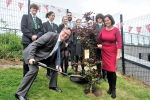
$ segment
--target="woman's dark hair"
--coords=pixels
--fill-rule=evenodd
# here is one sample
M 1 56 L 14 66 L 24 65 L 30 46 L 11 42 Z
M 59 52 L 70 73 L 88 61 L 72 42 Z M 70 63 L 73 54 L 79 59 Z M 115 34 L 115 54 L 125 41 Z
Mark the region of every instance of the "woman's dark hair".
M 100 17 L 103 21 L 104 23 L 104 15 L 100 13 L 99 12 L 96 16 L 96 22 L 98 22 L 98 20 Z
M 115 23 L 115 21 L 113 17 L 111 16 L 113 15 L 108 14 L 104 16 L 104 20 L 107 16 L 111 21 L 111 25 L 114 25 Z
M 39 6 L 36 4 L 32 3 L 29 7 L 31 9 L 32 8 L 36 8 L 34 9 L 39 10 Z
M 47 17 L 54 13 L 55 12 L 51 11 L 45 14 L 47 15 L 44 17 L 48 18 L 50 17 Z

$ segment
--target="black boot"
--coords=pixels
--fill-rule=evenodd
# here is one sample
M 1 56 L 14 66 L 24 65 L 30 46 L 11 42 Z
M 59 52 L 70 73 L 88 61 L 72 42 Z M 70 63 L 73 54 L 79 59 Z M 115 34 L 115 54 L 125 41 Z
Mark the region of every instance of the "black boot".
M 117 77 L 115 73 L 115 76 L 113 77 L 115 77 L 113 81 L 112 82 L 112 95 L 111 96 L 113 99 L 116 98 L 116 83 Z
M 110 95 L 112 92 L 112 88 L 113 87 L 109 86 L 109 90 L 106 92 Z
M 114 88 L 112 91 L 112 95 L 111 96 L 113 99 L 116 98 L 116 90 Z
M 112 92 L 112 84 L 111 79 L 109 75 L 107 75 L 109 86 L 109 90 L 106 92 L 110 95 Z

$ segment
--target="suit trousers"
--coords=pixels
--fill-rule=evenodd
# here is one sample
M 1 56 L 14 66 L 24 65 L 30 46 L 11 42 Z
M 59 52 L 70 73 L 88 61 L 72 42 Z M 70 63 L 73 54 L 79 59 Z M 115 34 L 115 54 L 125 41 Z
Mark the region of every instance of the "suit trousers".
M 22 82 L 19 89 L 17 90 L 16 94 L 23 96 L 25 96 L 29 90 L 36 77 L 38 73 L 39 67 L 36 65 L 28 65 L 29 67 L 29 71 L 27 72 L 23 78 Z M 49 83 L 49 87 L 57 87 L 57 72 L 53 71 L 51 72 L 52 74 L 51 79 Z M 50 60 L 50 57 L 45 60 L 39 61 L 47 65 L 48 67 L 48 65 L 52 67 L 52 68 L 56 68 L 54 61 Z
M 25 64 L 25 60 L 23 63 L 23 78 L 25 75 L 29 70 L 28 64 Z M 23 50 L 29 45 L 27 44 L 23 44 Z

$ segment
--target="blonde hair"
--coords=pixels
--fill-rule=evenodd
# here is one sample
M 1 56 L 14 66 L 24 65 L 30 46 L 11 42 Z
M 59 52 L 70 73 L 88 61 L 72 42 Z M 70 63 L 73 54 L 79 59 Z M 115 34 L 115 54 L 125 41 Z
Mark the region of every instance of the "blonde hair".
M 62 18 L 62 22 L 63 24 L 63 19 L 66 17 L 68 20 L 68 17 L 66 16 L 63 16 Z

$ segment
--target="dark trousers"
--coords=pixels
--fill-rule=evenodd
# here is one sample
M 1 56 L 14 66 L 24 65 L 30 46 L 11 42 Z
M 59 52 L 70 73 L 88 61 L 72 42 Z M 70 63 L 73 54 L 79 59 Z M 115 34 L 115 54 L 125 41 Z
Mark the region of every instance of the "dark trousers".
M 28 64 L 25 64 L 25 60 L 23 63 L 23 78 L 25 75 L 29 70 Z M 27 44 L 23 44 L 23 50 L 29 45 Z
M 81 63 L 82 63 L 83 63 L 82 60 L 83 60 L 83 56 L 78 57 L 80 56 L 76 56 L 76 62 L 77 64 L 80 59 Z M 83 72 L 84 70 L 84 63 L 83 65 L 81 64 L 82 70 Z M 78 70 L 78 65 L 74 66 L 76 67 L 76 73 Z
M 69 56 L 68 58 L 69 53 L 69 49 L 68 51 L 66 47 L 62 52 L 61 57 L 61 64 L 62 72 L 64 72 L 63 67 L 65 61 L 65 73 L 67 73 L 68 65 L 68 60 Z
M 71 66 L 74 66 L 75 62 L 74 60 L 74 56 L 73 52 L 74 54 L 73 50 L 69 50 L 69 51 L 71 58 Z
M 103 78 L 106 77 L 107 73 L 107 71 L 102 69 L 101 64 L 101 63 L 97 65 L 97 68 L 99 72 L 100 75 L 102 70 L 103 76 Z M 102 60 L 101 53 L 101 49 L 95 49 L 96 60 L 97 58 L 100 62 Z
M 117 79 L 116 72 L 108 72 L 107 70 L 107 75 L 109 86 L 109 87 L 111 90 L 115 90 L 116 88 L 116 81 Z

